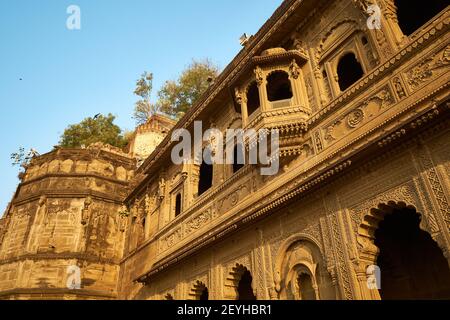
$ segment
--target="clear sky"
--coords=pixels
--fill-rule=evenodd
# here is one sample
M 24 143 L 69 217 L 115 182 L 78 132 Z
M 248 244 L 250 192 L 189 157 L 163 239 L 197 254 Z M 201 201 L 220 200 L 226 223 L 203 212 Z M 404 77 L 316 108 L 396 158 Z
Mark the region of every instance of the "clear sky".
M 279 6 L 282 0 L 106 0 L 0 0 L 0 132 L 2 139 L 0 150 L 0 217 L 18 185 L 18 168 L 11 165 L 10 154 L 17 151 L 19 147 L 34 148 L 42 154 L 50 151 L 67 125 L 77 123 L 86 117 L 101 113 L 112 113 L 117 116 L 116 123 L 124 129 L 134 129 L 134 122 L 131 117 L 134 103 L 137 99 L 133 94 L 135 82 L 143 71 L 154 72 L 154 86 L 157 90 L 165 80 L 174 78 L 194 59 L 209 58 L 223 69 L 240 50 L 239 38 L 243 33 L 254 34 Z M 81 30 L 70 30 L 66 29 L 67 7 L 73 4 L 81 8 Z

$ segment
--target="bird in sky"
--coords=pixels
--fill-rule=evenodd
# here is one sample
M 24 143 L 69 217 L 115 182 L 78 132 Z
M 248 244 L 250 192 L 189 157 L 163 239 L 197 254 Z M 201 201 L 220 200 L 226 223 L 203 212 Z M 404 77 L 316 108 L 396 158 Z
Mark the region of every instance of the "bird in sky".
M 99 113 L 97 114 L 93 117 L 94 120 L 98 118 L 101 114 Z

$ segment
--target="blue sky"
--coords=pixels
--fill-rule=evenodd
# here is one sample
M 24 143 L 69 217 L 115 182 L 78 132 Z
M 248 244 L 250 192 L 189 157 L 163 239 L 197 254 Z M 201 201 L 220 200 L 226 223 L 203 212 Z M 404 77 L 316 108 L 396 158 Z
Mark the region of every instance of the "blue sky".
M 243 33 L 254 34 L 279 6 L 282 0 L 176 0 L 169 1 L 136 0 L 0 0 L 0 132 L 3 140 L 0 149 L 0 216 L 10 200 L 18 183 L 18 168 L 11 165 L 10 154 L 22 146 L 28 149 L 32 147 L 42 153 L 50 151 L 67 125 L 77 123 L 86 117 L 101 113 L 112 113 L 117 116 L 116 123 L 125 129 L 134 129 L 134 122 L 131 117 L 134 103 L 137 99 L 133 94 L 135 81 L 143 71 L 154 72 L 154 86 L 157 90 L 165 80 L 174 78 L 194 59 L 209 58 L 223 69 L 240 50 L 239 38 Z M 81 30 L 71 31 L 66 28 L 67 7 L 74 4 L 81 8 Z

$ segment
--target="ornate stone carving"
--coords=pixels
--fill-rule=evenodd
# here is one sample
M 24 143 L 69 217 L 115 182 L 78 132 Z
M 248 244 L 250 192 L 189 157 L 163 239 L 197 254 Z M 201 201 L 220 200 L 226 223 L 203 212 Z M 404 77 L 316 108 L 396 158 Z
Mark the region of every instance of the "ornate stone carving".
M 407 74 L 408 79 L 408 83 L 412 90 L 416 90 L 420 86 L 429 81 L 434 77 L 445 72 L 448 65 L 450 61 L 450 44 L 445 49 L 438 53 L 432 55 L 410 70 Z
M 406 94 L 403 86 L 401 81 L 399 77 L 395 77 L 397 78 L 394 78 L 393 83 L 395 90 L 399 99 L 402 99 L 406 97 Z
M 360 109 L 358 108 L 350 113 L 347 117 L 347 123 L 351 128 L 355 128 L 364 121 L 364 112 Z
M 289 71 L 292 78 L 294 79 L 298 79 L 301 70 L 299 66 L 298 65 L 294 59 L 289 66 Z
M 255 76 L 257 84 L 260 86 L 264 81 L 264 74 L 262 70 L 259 66 L 257 66 L 254 71 Z
M 185 230 L 185 234 L 186 236 L 200 229 L 208 223 L 210 222 L 211 218 L 211 210 L 209 209 L 204 212 L 191 219 L 187 222 L 186 221 Z
M 158 188 L 158 196 L 160 200 L 163 200 L 165 197 L 166 183 L 164 177 L 161 177 L 159 181 Z

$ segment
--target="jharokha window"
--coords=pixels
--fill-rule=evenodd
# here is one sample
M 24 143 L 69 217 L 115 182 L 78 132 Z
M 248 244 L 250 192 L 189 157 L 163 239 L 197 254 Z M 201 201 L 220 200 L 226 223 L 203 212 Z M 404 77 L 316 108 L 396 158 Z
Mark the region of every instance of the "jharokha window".
M 282 71 L 276 71 L 270 75 L 267 79 L 267 88 L 268 100 L 271 102 L 284 100 L 291 99 L 293 96 L 290 79 L 287 73 Z
M 347 89 L 360 79 L 361 79 L 364 74 L 361 64 L 358 61 L 354 53 L 348 53 L 340 58 L 337 69 L 338 78 L 339 86 L 341 91 L 345 91 Z

